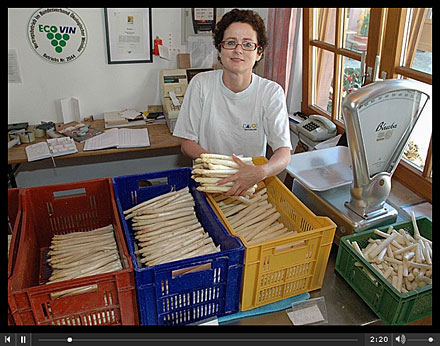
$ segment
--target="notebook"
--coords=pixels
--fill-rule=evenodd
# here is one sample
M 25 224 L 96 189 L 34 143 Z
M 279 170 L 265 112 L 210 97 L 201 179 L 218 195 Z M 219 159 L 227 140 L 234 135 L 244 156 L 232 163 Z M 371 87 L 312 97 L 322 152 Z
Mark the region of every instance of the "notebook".
M 106 131 L 102 134 L 87 140 L 85 143 L 83 150 L 85 151 L 105 149 L 114 147 L 119 148 L 123 148 L 146 147 L 150 146 L 149 136 L 147 128 L 135 129 L 123 129 L 113 128 Z
M 71 154 L 78 152 L 75 143 L 73 139 L 69 137 L 61 137 L 49 139 L 45 142 L 39 142 L 35 144 L 29 145 L 25 148 L 26 154 L 29 162 L 47 158 L 54 157 Z

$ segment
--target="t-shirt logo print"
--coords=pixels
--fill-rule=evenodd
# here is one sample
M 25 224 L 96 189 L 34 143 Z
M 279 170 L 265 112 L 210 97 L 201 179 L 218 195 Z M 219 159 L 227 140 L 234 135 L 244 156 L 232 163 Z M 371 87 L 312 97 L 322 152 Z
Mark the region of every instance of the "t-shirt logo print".
M 253 123 L 254 124 L 243 124 L 242 126 L 245 131 L 255 131 L 259 128 L 257 128 L 257 124 Z

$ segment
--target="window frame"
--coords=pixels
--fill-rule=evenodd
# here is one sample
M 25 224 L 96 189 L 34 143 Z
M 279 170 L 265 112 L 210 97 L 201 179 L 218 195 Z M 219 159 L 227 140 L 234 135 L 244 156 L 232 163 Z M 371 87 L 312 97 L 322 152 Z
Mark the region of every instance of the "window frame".
M 387 78 L 398 78 L 398 75 L 432 85 L 432 75 L 400 65 L 400 58 L 402 51 L 402 42 L 404 33 L 406 16 L 408 9 L 404 8 L 371 8 L 365 71 L 373 70 L 377 55 L 382 56 L 379 68 L 379 77 L 385 71 Z M 343 39 L 341 31 L 344 12 L 344 8 L 336 8 L 335 33 L 335 45 L 313 39 L 313 29 L 314 21 L 313 8 L 303 8 L 303 67 L 301 111 L 306 114 L 319 114 L 330 118 L 336 125 L 339 133 L 344 132 L 344 124 L 336 118 L 341 106 L 340 87 L 340 78 L 333 78 L 333 105 L 331 115 L 321 109 L 313 105 L 312 93 L 313 83 L 313 63 L 312 59 L 314 46 L 333 53 L 334 57 L 333 76 L 339 76 L 342 56 L 361 61 L 361 54 L 347 49 L 343 48 Z M 432 203 L 432 133 L 424 168 L 422 172 L 402 159 L 394 173 L 393 177 L 422 197 Z

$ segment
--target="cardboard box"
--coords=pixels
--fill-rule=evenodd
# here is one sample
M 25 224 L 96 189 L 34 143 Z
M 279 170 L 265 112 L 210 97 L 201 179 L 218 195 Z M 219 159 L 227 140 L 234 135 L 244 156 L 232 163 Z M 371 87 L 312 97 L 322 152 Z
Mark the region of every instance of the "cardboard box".
M 179 69 L 184 69 L 189 68 L 191 67 L 190 60 L 190 54 L 186 53 L 179 53 L 181 54 L 177 54 L 177 65 Z

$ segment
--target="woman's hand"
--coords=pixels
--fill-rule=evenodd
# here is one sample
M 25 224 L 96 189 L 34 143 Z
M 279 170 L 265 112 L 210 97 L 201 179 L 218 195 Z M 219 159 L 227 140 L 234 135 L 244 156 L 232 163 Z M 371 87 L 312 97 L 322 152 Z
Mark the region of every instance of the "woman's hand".
M 236 183 L 225 195 L 244 195 L 247 189 L 268 177 L 275 176 L 284 170 L 290 162 L 290 148 L 286 147 L 281 147 L 276 149 L 267 163 L 263 165 L 253 166 L 242 161 L 234 155 L 232 156 L 234 161 L 239 165 L 239 172 L 217 182 L 218 185 L 233 181 Z
M 255 184 L 266 178 L 265 173 L 264 166 L 255 166 L 244 162 L 234 155 L 232 155 L 233 160 L 239 165 L 239 172 L 236 173 L 217 182 L 217 185 L 221 185 L 228 182 L 235 182 L 235 185 L 227 192 L 224 194 L 229 196 L 234 195 L 244 195 L 246 191 L 250 188 Z

